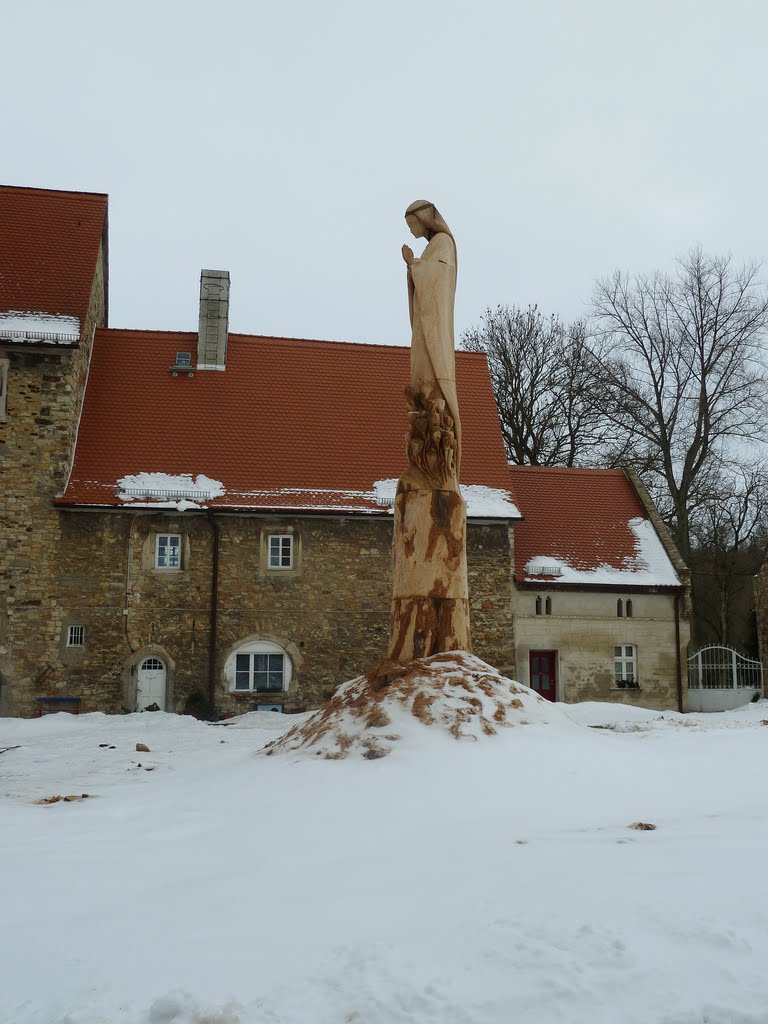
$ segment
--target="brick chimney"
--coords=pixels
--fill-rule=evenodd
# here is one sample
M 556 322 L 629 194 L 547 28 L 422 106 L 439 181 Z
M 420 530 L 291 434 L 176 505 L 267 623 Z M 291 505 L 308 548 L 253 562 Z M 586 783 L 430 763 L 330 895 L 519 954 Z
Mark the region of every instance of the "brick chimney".
M 201 270 L 197 364 L 197 370 L 225 370 L 228 334 L 228 322 L 230 277 L 228 271 L 205 270 Z

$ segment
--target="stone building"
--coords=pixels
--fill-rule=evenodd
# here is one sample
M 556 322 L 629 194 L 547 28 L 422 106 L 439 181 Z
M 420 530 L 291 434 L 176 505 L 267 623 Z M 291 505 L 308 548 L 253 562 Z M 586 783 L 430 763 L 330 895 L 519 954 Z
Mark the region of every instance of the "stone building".
M 120 711 L 146 707 L 220 715 L 264 706 L 289 711 L 317 706 L 342 681 L 376 664 L 386 650 L 391 587 L 392 502 L 396 480 L 404 467 L 405 401 L 409 354 L 406 348 L 238 335 L 228 331 L 229 275 L 220 271 L 203 271 L 198 334 L 111 329 L 107 325 L 107 201 L 105 196 L 0 187 L 0 692 L 0 714 L 32 715 L 42 710 Z M 468 505 L 468 560 L 475 652 L 507 673 L 529 678 L 533 650 L 557 652 L 559 699 L 616 698 L 604 637 L 636 647 L 642 689 L 631 697 L 659 707 L 678 706 L 674 654 L 685 641 L 685 580 L 681 565 L 674 579 L 619 581 L 633 605 L 633 631 L 600 633 L 607 606 L 564 616 L 573 594 L 563 579 L 516 569 L 515 548 L 550 511 L 537 504 L 540 478 L 508 470 L 484 356 L 457 352 L 457 379 L 464 430 L 462 485 Z M 642 517 L 658 540 L 656 513 L 634 507 L 618 516 L 628 545 L 615 551 L 641 569 L 647 535 L 632 534 L 628 521 Z M 561 602 L 537 617 L 536 597 Z M 589 629 L 588 654 L 578 654 L 580 632 Z M 551 632 L 560 618 L 569 638 Z M 543 689 L 539 662 L 533 683 Z
M 63 610 L 58 600 L 62 518 L 51 499 L 63 491 L 70 470 L 94 332 L 107 318 L 107 197 L 103 195 L 5 187 L 0 188 L 0 713 L 32 712 L 32 694 L 55 692 L 60 666 L 56 652 L 63 625 Z

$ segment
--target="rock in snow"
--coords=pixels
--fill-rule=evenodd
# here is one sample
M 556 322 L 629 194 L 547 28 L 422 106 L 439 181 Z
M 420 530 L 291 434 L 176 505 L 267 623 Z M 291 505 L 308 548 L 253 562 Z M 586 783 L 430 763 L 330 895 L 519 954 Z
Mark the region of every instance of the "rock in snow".
M 495 735 L 500 728 L 530 724 L 569 723 L 561 709 L 542 698 L 529 688 L 505 677 L 480 658 L 455 650 L 401 665 L 388 664 L 385 669 L 374 670 L 343 684 L 323 708 L 265 747 L 265 755 L 300 752 L 329 759 L 341 759 L 355 754 L 371 760 L 387 756 L 397 743 L 411 739 L 420 742 L 427 727 L 461 740 L 476 740 Z

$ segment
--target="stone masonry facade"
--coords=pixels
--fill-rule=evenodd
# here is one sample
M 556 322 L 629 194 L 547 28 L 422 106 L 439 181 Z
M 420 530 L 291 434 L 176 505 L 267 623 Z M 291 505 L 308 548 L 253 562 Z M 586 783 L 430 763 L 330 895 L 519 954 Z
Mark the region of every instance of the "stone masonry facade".
M 211 714 L 210 695 L 217 714 L 239 713 L 278 700 L 287 712 L 315 708 L 331 695 L 338 684 L 377 665 L 386 652 L 392 584 L 392 517 L 290 516 L 156 512 L 59 510 L 58 515 L 62 552 L 55 623 L 49 655 L 51 670 L 42 683 L 30 673 L 25 685 L 15 687 L 14 714 L 34 715 L 36 695 L 81 697 L 81 711 L 124 712 L 136 708 L 136 668 L 146 657 L 161 657 L 167 668 L 166 710 Z M 512 607 L 512 532 L 506 523 L 469 524 L 468 557 L 475 652 L 513 676 L 515 665 Z M 254 639 L 275 643 L 291 658 L 292 676 L 287 693 L 234 693 L 224 676 L 225 661 L 237 648 Z M 295 568 L 285 572 L 267 569 L 266 538 L 272 534 L 294 536 Z M 174 573 L 154 568 L 155 537 L 166 532 L 182 536 L 181 568 Z M 213 688 L 210 692 L 214 545 L 218 534 L 218 573 Z M 68 626 L 84 626 L 85 644 L 67 647 Z
M 60 669 L 58 651 L 63 611 L 57 599 L 61 557 L 61 516 L 51 500 L 64 488 L 73 453 L 95 327 L 105 324 L 105 253 L 102 245 L 92 288 L 89 309 L 78 346 L 9 344 L 0 346 L 0 358 L 8 360 L 8 416 L 0 424 L 0 474 L 3 480 L 0 501 L 0 714 L 30 713 L 29 695 L 44 688 Z

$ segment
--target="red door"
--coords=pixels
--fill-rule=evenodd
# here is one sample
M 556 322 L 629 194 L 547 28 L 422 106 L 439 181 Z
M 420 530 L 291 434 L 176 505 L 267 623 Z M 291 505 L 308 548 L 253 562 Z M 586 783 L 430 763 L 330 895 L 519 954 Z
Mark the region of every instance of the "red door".
M 530 671 L 529 676 L 531 688 L 545 698 L 551 701 L 557 701 L 556 684 L 556 651 L 529 651 L 529 665 Z

